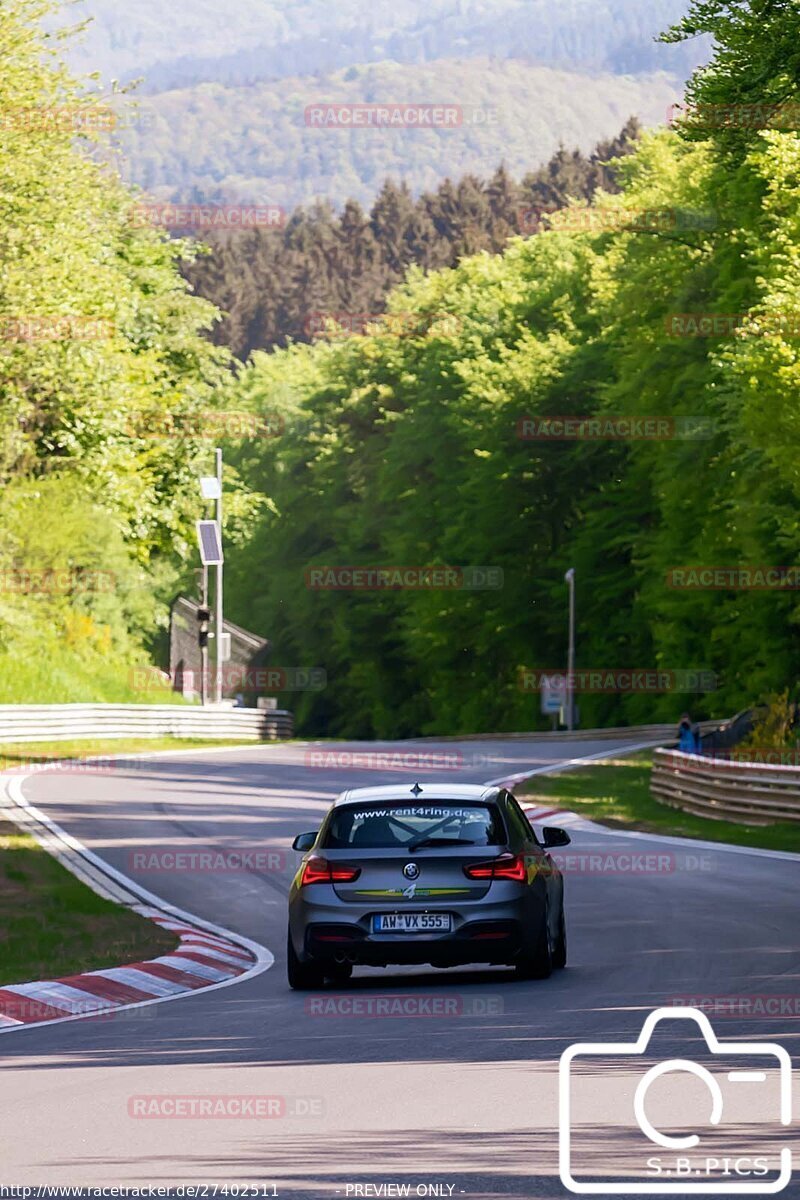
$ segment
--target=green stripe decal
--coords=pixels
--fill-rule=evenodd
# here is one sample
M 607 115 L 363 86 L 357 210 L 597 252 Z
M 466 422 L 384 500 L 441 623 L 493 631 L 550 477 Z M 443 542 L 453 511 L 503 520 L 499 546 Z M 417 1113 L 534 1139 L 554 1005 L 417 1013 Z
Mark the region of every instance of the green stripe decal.
M 463 888 L 430 888 L 426 889 L 416 888 L 413 899 L 420 896 L 461 894 L 469 893 L 469 889 Z M 356 889 L 354 894 L 369 896 L 404 896 L 408 889 Z

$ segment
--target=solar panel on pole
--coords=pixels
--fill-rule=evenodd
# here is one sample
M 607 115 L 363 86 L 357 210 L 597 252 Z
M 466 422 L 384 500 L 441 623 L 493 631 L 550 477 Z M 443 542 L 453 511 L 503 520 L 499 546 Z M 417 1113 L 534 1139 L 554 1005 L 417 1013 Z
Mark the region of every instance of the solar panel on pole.
M 202 566 L 219 566 L 224 562 L 219 523 L 214 520 L 205 520 L 196 522 L 197 534 Z

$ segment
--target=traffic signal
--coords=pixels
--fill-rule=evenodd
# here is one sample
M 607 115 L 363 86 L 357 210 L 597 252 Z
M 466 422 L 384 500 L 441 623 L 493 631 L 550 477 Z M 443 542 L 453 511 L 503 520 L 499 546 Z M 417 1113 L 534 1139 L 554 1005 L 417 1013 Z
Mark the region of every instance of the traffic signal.
M 207 648 L 209 641 L 209 624 L 211 613 L 209 607 L 199 607 L 196 614 L 199 625 L 199 645 L 201 649 Z

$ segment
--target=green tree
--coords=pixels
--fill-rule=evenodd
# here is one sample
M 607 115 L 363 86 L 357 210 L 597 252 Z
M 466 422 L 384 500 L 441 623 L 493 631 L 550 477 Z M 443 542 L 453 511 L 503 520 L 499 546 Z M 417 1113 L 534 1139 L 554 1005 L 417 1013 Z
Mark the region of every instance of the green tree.
M 120 595 L 92 598 L 75 596 L 57 616 L 56 629 L 83 617 L 110 631 L 111 645 L 125 655 L 154 630 L 154 598 L 175 586 L 187 551 L 196 507 L 196 463 L 208 450 L 201 437 L 206 414 L 217 406 L 229 356 L 203 337 L 217 317 L 213 306 L 194 295 L 176 267 L 181 256 L 194 254 L 193 246 L 172 241 L 137 218 L 137 196 L 92 155 L 106 136 L 111 111 L 93 91 L 72 78 L 63 64 L 61 35 L 41 32 L 56 10 L 47 0 L 9 0 L 0 7 L 0 477 L 7 499 L 4 515 L 4 561 L 10 570 L 40 569 L 44 560 L 64 566 L 89 547 L 89 526 L 78 520 L 81 504 L 97 527 L 93 564 L 106 555 L 106 570 L 120 581 Z M 0 637 L 4 642 L 52 623 L 43 606 L 22 594 L 2 609 Z M 20 503 L 27 509 L 27 536 L 19 535 Z M 34 535 L 42 525 L 50 525 L 48 544 Z

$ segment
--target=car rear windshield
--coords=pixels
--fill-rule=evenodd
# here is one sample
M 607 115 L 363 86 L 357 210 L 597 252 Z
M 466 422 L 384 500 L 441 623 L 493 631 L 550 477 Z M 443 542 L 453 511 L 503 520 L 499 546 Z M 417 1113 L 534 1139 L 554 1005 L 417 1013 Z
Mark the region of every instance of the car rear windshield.
M 500 814 L 494 805 L 476 804 L 445 800 L 427 803 L 392 802 L 379 804 L 347 805 L 333 811 L 323 843 L 326 848 L 411 848 L 423 843 L 432 847 L 444 847 L 451 842 L 455 845 L 491 846 L 504 844 L 505 835 Z

